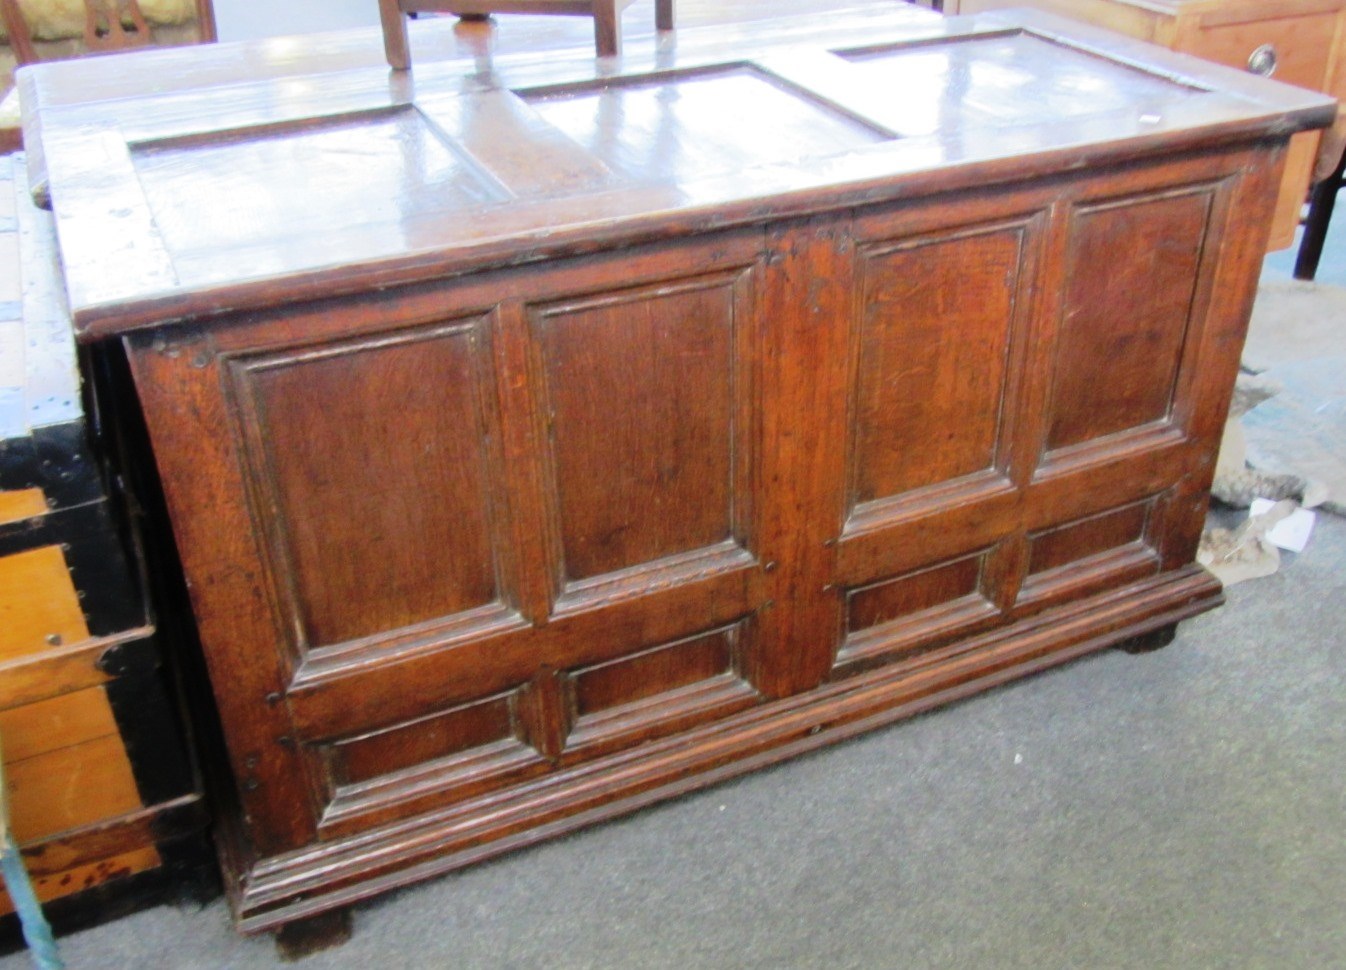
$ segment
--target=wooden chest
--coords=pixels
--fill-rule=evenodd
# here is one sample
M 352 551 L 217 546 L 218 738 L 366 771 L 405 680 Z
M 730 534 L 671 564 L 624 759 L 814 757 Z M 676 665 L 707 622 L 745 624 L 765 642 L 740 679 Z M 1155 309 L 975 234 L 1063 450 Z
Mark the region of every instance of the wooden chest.
M 1338 99 L 1346 97 L 1346 0 L 949 0 L 945 8 L 949 13 L 973 14 L 1005 8 L 1032 7 L 1075 18 L 1196 56 L 1273 77 L 1284 82 L 1328 93 Z M 1307 131 L 1293 138 L 1268 246 L 1272 251 L 1292 246 L 1309 186 L 1332 171 L 1346 146 L 1346 118 L 1341 118 L 1324 136 Z
M 222 838 L 241 928 L 271 929 L 798 753 L 1171 624 L 1220 602 L 1220 586 L 1192 562 L 1289 134 L 1333 119 L 1330 100 L 1049 18 L 950 22 L 886 5 L 629 45 L 620 62 L 579 51 L 471 62 L 418 57 L 413 75 L 387 72 L 377 34 L 279 64 L 259 49 L 219 49 L 166 90 L 85 107 L 42 100 L 84 65 L 45 68 L 27 81 L 31 128 L 54 204 L 73 318 L 83 341 L 126 349 L 151 433 L 223 723 L 238 803 Z

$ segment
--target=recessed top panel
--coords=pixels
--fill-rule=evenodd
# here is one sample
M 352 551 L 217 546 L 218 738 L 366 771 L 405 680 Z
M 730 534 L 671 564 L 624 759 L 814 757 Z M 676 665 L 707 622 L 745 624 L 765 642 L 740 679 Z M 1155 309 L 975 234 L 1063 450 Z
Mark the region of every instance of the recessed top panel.
M 368 228 L 367 245 L 376 252 L 381 244 L 404 246 L 396 218 L 412 204 L 425 209 L 452 210 L 501 201 L 508 194 L 455 153 L 414 108 L 408 107 L 345 116 L 308 125 L 133 145 L 133 164 L 159 229 L 172 252 L 245 248 L 286 239 L 320 240 L 327 234 L 360 226 Z
M 1060 121 L 1121 111 L 1136 114 L 1150 113 L 1193 94 L 1195 89 L 1151 73 L 1028 34 L 1015 34 L 968 39 L 952 43 L 840 54 L 861 73 L 864 85 L 894 92 L 888 121 L 904 135 L 912 136 L 971 126 L 1002 126 Z
M 34 168 L 53 198 L 68 304 L 81 339 L 90 340 L 225 309 L 240 311 L 625 246 L 961 189 L 967 165 L 981 166 L 977 178 L 1009 183 L 1029 172 L 1063 172 L 1320 127 L 1336 116 L 1332 99 L 1031 11 L 944 20 L 894 3 L 891 9 L 793 17 L 728 32 L 721 24 L 630 44 L 619 59 L 593 59 L 591 50 L 442 53 L 407 72 L 389 72 L 377 57 L 377 31 L 354 60 L 297 52 L 281 66 L 247 45 L 231 45 L 158 60 L 139 88 L 85 61 L 33 66 L 26 109 Z M 70 91 L 116 92 L 87 105 Z
M 738 171 L 745 167 L 823 157 L 892 138 L 888 135 L 759 72 L 744 67 L 708 73 L 662 76 L 636 82 L 591 85 L 552 92 L 519 92 L 543 118 L 572 137 L 610 167 L 636 179 L 686 181 Z

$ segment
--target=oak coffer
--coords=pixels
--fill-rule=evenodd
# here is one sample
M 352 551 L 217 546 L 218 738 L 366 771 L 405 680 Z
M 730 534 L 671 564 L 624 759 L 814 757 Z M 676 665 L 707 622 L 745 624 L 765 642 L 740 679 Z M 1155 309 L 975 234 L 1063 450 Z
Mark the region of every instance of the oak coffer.
M 155 81 L 86 106 L 59 97 L 97 63 L 44 67 L 24 78 L 35 173 L 53 201 L 72 320 L 82 341 L 124 346 L 152 438 L 238 790 L 221 839 L 241 928 L 269 929 L 772 762 L 1103 647 L 1157 632 L 1220 601 L 1220 585 L 1192 562 L 1288 137 L 1334 117 L 1330 99 L 1043 16 L 955 20 L 873 5 L 833 14 L 628 43 L 624 58 L 595 61 L 588 50 L 470 60 L 417 55 L 413 72 L 388 72 L 377 32 L 267 63 L 276 47 L 146 55 Z

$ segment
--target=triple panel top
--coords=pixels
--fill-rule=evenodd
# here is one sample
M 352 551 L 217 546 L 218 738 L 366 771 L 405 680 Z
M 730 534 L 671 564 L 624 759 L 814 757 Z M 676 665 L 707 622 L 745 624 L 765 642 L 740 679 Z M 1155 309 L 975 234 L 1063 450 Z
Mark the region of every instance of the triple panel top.
M 416 60 L 412 72 L 388 71 L 377 31 L 316 37 L 300 54 L 275 42 L 139 53 L 132 72 L 117 58 L 39 66 L 21 76 L 31 166 L 53 201 L 72 319 L 84 340 L 184 318 L 248 309 L 820 211 L 1123 161 L 1160 151 L 1288 134 L 1332 122 L 1331 99 L 1028 11 L 946 20 L 898 5 L 679 32 L 675 37 L 630 41 L 620 58 L 595 59 L 591 49 Z M 68 95 L 79 90 L 113 92 L 94 104 Z

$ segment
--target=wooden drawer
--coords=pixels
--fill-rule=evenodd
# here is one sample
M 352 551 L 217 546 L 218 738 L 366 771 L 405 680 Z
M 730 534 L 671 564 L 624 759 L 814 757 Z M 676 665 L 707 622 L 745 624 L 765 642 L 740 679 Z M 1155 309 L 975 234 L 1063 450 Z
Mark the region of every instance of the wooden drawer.
M 1340 17 L 1337 9 L 1324 12 L 1249 21 L 1221 22 L 1213 17 L 1200 21 L 1179 38 L 1180 50 L 1230 66 L 1254 70 L 1253 57 L 1256 52 L 1268 50 L 1275 55 L 1275 67 L 1270 76 L 1277 80 L 1316 90 L 1327 90 L 1333 54 L 1333 40 Z

